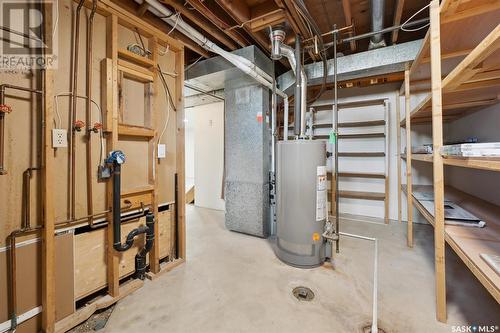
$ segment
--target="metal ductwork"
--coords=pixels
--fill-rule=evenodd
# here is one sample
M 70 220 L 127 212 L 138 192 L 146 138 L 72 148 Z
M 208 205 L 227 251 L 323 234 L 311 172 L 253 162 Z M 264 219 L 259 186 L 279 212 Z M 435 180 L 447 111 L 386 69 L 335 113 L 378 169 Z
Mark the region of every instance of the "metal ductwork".
M 385 0 L 371 0 L 371 17 L 372 15 L 371 24 L 371 31 L 379 31 L 384 29 Z M 384 47 L 386 46 L 386 43 L 381 32 L 371 37 L 369 45 L 369 49 L 374 49 Z

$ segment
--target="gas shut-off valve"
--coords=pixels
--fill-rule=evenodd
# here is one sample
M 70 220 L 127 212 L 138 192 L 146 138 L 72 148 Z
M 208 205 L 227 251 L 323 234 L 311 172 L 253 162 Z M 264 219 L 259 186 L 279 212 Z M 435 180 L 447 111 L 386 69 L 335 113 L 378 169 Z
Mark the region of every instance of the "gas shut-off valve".
M 98 178 L 101 180 L 105 180 L 110 178 L 112 173 L 118 170 L 121 164 L 125 163 L 126 158 L 124 153 L 120 150 L 115 151 L 111 151 L 108 156 L 106 160 L 104 165 L 99 166 L 98 171 Z

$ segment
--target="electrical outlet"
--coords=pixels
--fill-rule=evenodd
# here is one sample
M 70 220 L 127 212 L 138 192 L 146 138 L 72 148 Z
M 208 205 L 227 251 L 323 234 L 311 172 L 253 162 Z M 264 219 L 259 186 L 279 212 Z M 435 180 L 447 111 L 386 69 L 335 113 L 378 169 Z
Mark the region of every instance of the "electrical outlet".
M 166 145 L 164 144 L 158 144 L 157 151 L 157 158 L 159 159 L 166 158 Z
M 52 132 L 52 144 L 53 148 L 61 148 L 68 147 L 67 130 L 65 129 L 53 129 Z

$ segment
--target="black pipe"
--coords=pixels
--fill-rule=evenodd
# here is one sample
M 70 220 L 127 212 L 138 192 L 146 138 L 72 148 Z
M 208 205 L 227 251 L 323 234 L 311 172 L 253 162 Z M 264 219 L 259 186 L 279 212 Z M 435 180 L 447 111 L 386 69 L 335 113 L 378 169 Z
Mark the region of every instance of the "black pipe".
M 146 241 L 144 247 L 136 254 L 135 259 L 135 263 L 136 277 L 142 280 L 146 279 L 145 278 L 146 266 L 146 255 L 152 248 L 155 236 L 154 233 L 154 225 L 155 223 L 153 214 L 149 213 L 146 217 Z
M 147 233 L 149 229 L 147 226 L 142 225 L 134 229 L 128 234 L 124 243 L 121 242 L 121 165 L 125 160 L 124 154 L 120 151 L 113 151 L 108 159 L 108 163 L 112 163 L 113 167 L 113 205 L 112 209 L 113 213 L 113 247 L 116 251 L 123 252 L 131 248 L 134 242 L 135 237 L 141 234 Z
M 296 82 L 294 104 L 295 104 L 294 109 L 294 131 L 295 135 L 299 135 L 301 132 L 301 98 L 302 94 L 301 87 L 301 60 L 300 39 L 301 41 L 300 35 L 296 35 L 295 46 L 296 70 L 295 69 L 296 76 Z

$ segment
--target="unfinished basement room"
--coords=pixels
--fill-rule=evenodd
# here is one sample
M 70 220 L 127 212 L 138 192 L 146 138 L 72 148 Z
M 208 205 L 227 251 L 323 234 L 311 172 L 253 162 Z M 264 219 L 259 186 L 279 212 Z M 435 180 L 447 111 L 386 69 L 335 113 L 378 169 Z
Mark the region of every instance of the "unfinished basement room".
M 500 333 L 500 0 L 0 0 L 0 333 L 283 333 Z

